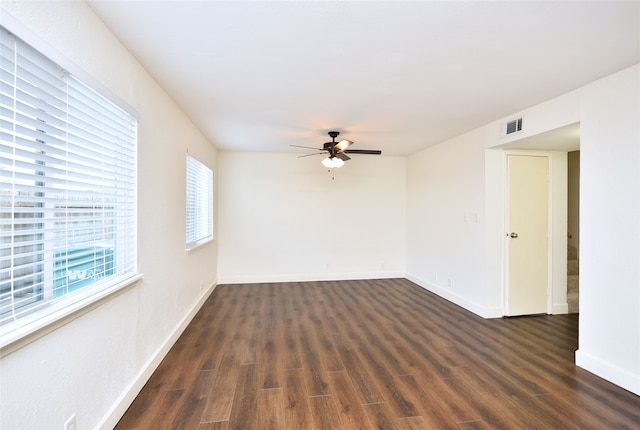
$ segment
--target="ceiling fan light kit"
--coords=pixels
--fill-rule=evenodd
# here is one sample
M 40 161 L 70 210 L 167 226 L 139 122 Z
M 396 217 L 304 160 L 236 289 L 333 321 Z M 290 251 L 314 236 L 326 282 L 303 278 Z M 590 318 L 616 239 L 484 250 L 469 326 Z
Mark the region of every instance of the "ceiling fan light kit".
M 337 157 L 328 157 L 324 159 L 323 158 L 322 163 L 325 167 L 329 169 L 334 168 L 339 168 L 343 166 L 345 162 L 341 159 Z
M 327 158 L 322 160 L 322 164 L 329 169 L 342 167 L 346 161 L 352 159 L 346 154 L 348 153 L 377 155 L 381 155 L 382 151 L 380 150 L 350 150 L 348 149 L 354 142 L 345 139 L 338 142 L 335 141 L 336 137 L 340 134 L 338 131 L 329 131 L 328 133 L 332 140 L 331 142 L 325 142 L 322 148 L 317 148 L 295 145 L 290 146 L 316 150 L 321 152 L 300 156 L 305 157 L 311 155 L 328 154 Z

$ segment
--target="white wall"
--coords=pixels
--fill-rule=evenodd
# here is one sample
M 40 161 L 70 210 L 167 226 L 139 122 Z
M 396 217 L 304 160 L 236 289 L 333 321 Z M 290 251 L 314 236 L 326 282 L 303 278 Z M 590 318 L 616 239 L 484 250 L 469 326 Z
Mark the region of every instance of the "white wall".
M 531 136 L 580 121 L 580 318 L 579 349 L 576 353 L 576 364 L 635 393 L 640 395 L 640 107 L 640 66 L 636 65 L 567 94 L 514 115 L 523 115 L 529 127 L 519 138 Z M 489 279 L 498 281 L 501 268 L 497 266 L 501 249 L 500 240 L 487 229 L 487 248 Z M 496 210 L 502 206 L 497 197 L 498 193 L 487 174 L 488 193 L 495 193 L 495 199 L 489 201 L 487 212 L 499 217 Z M 561 235 L 554 234 L 554 255 L 562 257 L 567 245 L 559 246 Z M 561 309 L 563 289 L 554 287 L 554 309 Z M 567 278 L 554 268 L 553 282 L 558 285 Z M 486 157 L 491 166 L 498 166 L 495 154 L 500 150 L 491 148 L 492 155 Z M 494 294 L 502 288 L 495 283 L 487 286 Z M 504 141 L 499 139 L 488 146 L 497 149 Z M 556 228 L 559 234 L 561 226 L 558 222 Z M 511 142 L 517 138 L 503 139 Z M 557 165 L 567 165 L 565 160 Z
M 513 144 L 514 138 L 501 139 L 500 128 L 507 119 L 502 119 L 409 156 L 407 166 L 407 277 L 422 286 L 483 317 L 500 317 L 504 315 L 504 286 L 505 196 L 505 150 L 495 148 L 508 142 Z M 551 160 L 552 188 L 551 192 L 552 206 L 560 209 L 554 212 L 551 227 L 552 235 L 551 296 L 549 313 L 567 313 L 566 290 L 566 152 L 544 150 Z M 521 138 L 548 131 L 543 127 L 564 125 L 553 117 L 559 111 L 568 123 L 576 122 L 576 117 L 566 112 L 577 112 L 576 108 L 566 108 L 567 103 L 578 99 L 571 93 L 562 100 L 549 101 L 551 118 L 546 118 L 543 108 L 537 106 L 523 114 L 527 119 L 528 133 L 520 133 Z
M 503 246 L 504 238 L 504 152 L 499 146 L 521 139 L 579 122 L 581 126 L 580 239 L 581 252 L 580 307 L 580 347 L 576 355 L 576 364 L 640 395 L 640 108 L 640 66 L 634 66 L 565 95 L 517 113 L 411 156 L 407 162 L 407 277 L 427 288 L 482 316 L 500 316 L 503 304 L 504 288 Z M 554 217 L 552 227 L 553 253 L 553 312 L 566 312 L 566 210 L 562 216 Z M 554 179 L 562 179 L 553 189 L 553 207 L 566 206 L 566 154 L 552 151 Z M 524 116 L 527 128 L 517 136 L 500 139 L 500 127 L 503 121 Z M 483 225 L 480 232 L 464 223 L 464 212 L 479 212 Z M 451 289 L 445 282 L 453 279 Z
M 141 281 L 50 333 L 32 337 L 19 348 L 3 349 L 0 365 L 0 426 L 4 429 L 61 429 L 66 419 L 75 413 L 77 429 L 93 428 L 100 425 L 111 429 L 162 356 L 216 282 L 217 241 L 186 254 L 185 246 L 185 154 L 187 150 L 216 171 L 217 154 L 215 149 L 83 2 L 24 2 L 2 1 L 2 24 L 12 24 L 14 33 L 23 38 L 41 38 L 138 111 L 139 115 L 138 252 L 139 269 L 144 275 Z M 26 34 L 22 25 L 31 29 L 34 34 Z
M 221 152 L 219 156 L 220 174 L 219 190 L 220 224 L 224 226 L 220 232 L 219 283 L 225 283 L 399 277 L 404 275 L 405 194 L 404 189 L 405 159 L 398 157 L 355 155 L 341 169 L 334 169 L 333 176 L 321 165 L 321 156 L 297 158 L 295 154 L 271 154 L 236 152 Z
M 506 149 L 541 150 L 552 157 L 552 206 L 554 210 L 552 222 L 551 282 L 552 294 L 551 313 L 567 313 L 568 307 L 566 300 L 566 277 L 567 263 L 566 259 L 567 199 L 567 167 L 566 154 L 560 152 L 564 146 L 562 142 L 545 141 L 541 136 L 548 137 L 548 132 L 555 131 L 580 121 L 580 91 L 576 90 L 543 103 L 505 117 L 485 126 L 485 144 L 487 149 L 485 154 L 486 232 L 485 252 L 487 301 L 494 312 L 491 316 L 500 316 L 504 305 L 505 287 L 504 277 L 505 225 L 505 153 Z M 523 131 L 502 138 L 501 129 L 504 123 L 518 117 L 523 117 Z
M 640 66 L 636 66 L 584 87 L 581 104 L 580 247 L 580 326 L 579 349 L 575 356 L 577 364 L 640 395 L 640 84 Z
M 406 267 L 407 277 L 422 286 L 472 311 L 485 316 L 489 313 L 484 280 L 485 276 L 484 257 L 485 214 L 484 207 L 484 130 L 476 130 L 420 152 L 407 159 L 407 258 Z

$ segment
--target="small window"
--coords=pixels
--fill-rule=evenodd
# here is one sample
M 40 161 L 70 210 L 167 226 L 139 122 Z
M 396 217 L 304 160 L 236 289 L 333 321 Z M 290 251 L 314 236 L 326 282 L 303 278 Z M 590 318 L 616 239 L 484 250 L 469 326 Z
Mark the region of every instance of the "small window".
M 63 68 L 0 26 L 0 336 L 86 298 L 88 294 L 113 287 L 136 275 L 136 166 L 137 120 L 128 113 L 84 84 Z
M 213 227 L 214 223 L 213 210 L 213 174 L 212 170 L 187 153 L 186 160 L 186 249 L 190 250 L 209 241 L 213 240 Z

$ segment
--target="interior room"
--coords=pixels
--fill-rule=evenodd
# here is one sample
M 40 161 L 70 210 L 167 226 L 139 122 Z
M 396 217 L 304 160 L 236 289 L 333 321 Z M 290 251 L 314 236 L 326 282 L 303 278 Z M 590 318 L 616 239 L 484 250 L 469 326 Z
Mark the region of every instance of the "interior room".
M 114 428 L 197 314 L 228 288 L 304 282 L 376 282 L 373 300 L 399 303 L 422 296 L 446 300 L 442 309 L 462 308 L 466 320 L 517 320 L 522 315 L 577 315 L 578 331 L 575 366 L 635 396 L 640 394 L 640 1 L 575 2 L 313 2 L 43 1 L 1 0 L 0 25 L 8 32 L 45 55 L 94 91 L 124 106 L 137 122 L 135 185 L 135 265 L 127 281 L 108 291 L 88 296 L 33 324 L 8 319 L 0 328 L 0 426 L 4 429 Z M 213 172 L 211 240 L 190 247 L 185 243 L 187 154 Z M 540 209 L 544 241 L 536 253 L 516 254 L 530 225 L 519 227 L 514 213 L 523 208 L 527 220 L 533 219 L 532 208 Z M 533 177 L 514 167 L 520 162 L 539 161 L 544 173 L 540 203 L 534 203 L 534 191 L 512 192 L 519 177 Z M 542 282 L 535 294 L 515 288 L 532 277 L 519 269 L 534 257 L 540 258 Z M 393 296 L 384 287 L 391 279 L 407 286 L 406 296 Z M 341 167 L 325 167 L 324 159 L 345 161 Z M 7 200 L 3 191 L 3 227 Z

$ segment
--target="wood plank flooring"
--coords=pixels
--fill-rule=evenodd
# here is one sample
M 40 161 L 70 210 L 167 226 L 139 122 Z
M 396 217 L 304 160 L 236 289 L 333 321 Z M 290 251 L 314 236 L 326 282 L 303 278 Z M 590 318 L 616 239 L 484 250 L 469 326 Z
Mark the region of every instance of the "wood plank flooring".
M 576 314 L 484 320 L 434 295 L 404 279 L 382 280 L 230 285 L 218 286 L 119 422 L 116 429 L 216 429 L 221 430 L 308 429 L 640 429 L 640 398 L 573 365 L 577 344 L 577 318 Z

